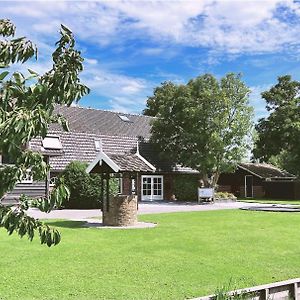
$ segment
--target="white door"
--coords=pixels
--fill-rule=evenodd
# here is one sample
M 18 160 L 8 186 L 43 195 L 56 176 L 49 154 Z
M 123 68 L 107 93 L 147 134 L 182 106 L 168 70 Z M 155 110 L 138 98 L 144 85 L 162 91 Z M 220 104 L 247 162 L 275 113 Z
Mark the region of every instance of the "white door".
M 149 175 L 144 175 L 142 176 L 141 185 L 141 189 L 142 193 L 141 198 L 143 200 L 153 201 L 154 200 L 163 200 L 163 176 L 154 175 L 148 176 Z

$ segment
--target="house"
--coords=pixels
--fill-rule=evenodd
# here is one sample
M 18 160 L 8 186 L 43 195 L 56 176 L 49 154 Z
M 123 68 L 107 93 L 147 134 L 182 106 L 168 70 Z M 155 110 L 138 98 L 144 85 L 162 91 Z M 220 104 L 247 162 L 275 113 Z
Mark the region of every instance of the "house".
M 42 152 L 51 165 L 50 177 L 48 181 L 51 185 L 57 177 L 71 161 L 82 161 L 89 164 L 88 172 L 97 172 L 97 167 L 102 163 L 119 178 L 121 193 L 136 192 L 140 201 L 151 200 L 171 200 L 174 196 L 174 178 L 183 175 L 193 176 L 194 181 L 198 180 L 198 172 L 190 168 L 181 166 L 161 157 L 155 146 L 149 143 L 151 124 L 153 117 L 131 114 L 127 114 L 87 108 L 58 106 L 55 111 L 68 119 L 70 131 L 65 132 L 56 124 L 50 126 L 46 139 L 36 138 L 29 143 L 29 148 L 35 151 Z M 262 185 L 255 182 L 262 179 L 261 173 L 257 174 L 255 170 L 250 171 L 250 163 L 246 169 L 246 164 L 241 164 L 237 172 L 233 174 L 223 174 L 220 178 L 220 184 L 223 190 L 238 191 L 243 195 L 243 187 L 250 185 L 250 176 L 252 176 L 252 184 L 255 196 Z M 29 178 L 24 182 L 18 184 L 16 188 L 6 199 L 16 199 L 21 193 L 37 195 L 48 188 L 44 183 L 34 183 Z M 278 173 L 271 177 L 283 177 L 284 173 Z M 245 184 L 245 177 L 248 182 Z
M 137 189 L 139 187 L 139 200 L 156 200 L 171 199 L 173 194 L 172 187 L 172 179 L 175 174 L 197 174 L 198 172 L 189 168 L 173 164 L 166 160 L 162 160 L 154 146 L 149 144 L 150 133 L 152 117 L 132 114 L 126 114 L 88 108 L 60 106 L 56 108 L 56 112 L 64 116 L 69 122 L 69 131 L 65 132 L 56 124 L 51 125 L 46 139 L 36 138 L 31 141 L 28 146 L 32 150 L 46 154 L 51 153 L 48 157 L 51 168 L 50 177 L 50 184 L 54 181 L 55 177 L 59 175 L 71 161 L 81 161 L 91 164 L 101 152 L 112 161 L 120 168 L 126 168 L 127 171 L 124 178 L 120 178 L 120 192 L 127 192 L 133 188 L 133 175 L 138 174 L 135 184 Z M 46 188 L 42 183 L 34 183 L 30 178 L 24 182 L 18 184 L 16 188 L 7 198 L 17 200 L 18 196 L 22 193 L 33 195 L 37 195 Z
M 262 163 L 240 163 L 238 167 L 234 173 L 226 174 L 221 174 L 218 182 L 219 190 L 234 193 L 237 197 L 254 198 L 260 198 L 264 197 L 268 198 L 289 199 L 300 199 L 299 184 L 295 176 L 270 164 Z

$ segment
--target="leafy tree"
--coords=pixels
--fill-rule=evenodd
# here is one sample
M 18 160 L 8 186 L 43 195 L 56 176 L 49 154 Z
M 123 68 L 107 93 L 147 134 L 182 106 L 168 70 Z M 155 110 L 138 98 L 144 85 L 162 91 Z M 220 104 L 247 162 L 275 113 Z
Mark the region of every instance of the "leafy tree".
M 83 60 L 79 52 L 75 48 L 75 41 L 72 33 L 69 29 L 62 25 L 60 30 L 61 38 L 56 44 L 56 49 L 52 55 L 53 63 L 52 69 L 41 76 L 28 68 L 28 76 L 18 72 L 11 73 L 9 68 L 15 63 L 24 63 L 32 58 L 37 59 L 37 48 L 32 42 L 24 37 L 14 39 L 15 27 L 9 20 L 0 19 L 0 67 L 2 71 L 0 75 L 0 152 L 9 155 L 15 162 L 14 166 L 0 165 L 0 199 L 20 181 L 27 174 L 29 169 L 34 180 L 44 180 L 49 168 L 41 154 L 30 151 L 26 146 L 32 138 L 39 136 L 45 138 L 49 124 L 58 122 L 67 130 L 67 123 L 62 116 L 54 114 L 55 105 L 60 104 L 70 105 L 74 100 L 78 101 L 81 97 L 89 92 L 88 88 L 80 82 L 78 76 L 83 68 L 82 64 Z M 60 206 L 63 200 L 68 198 L 69 191 L 60 180 L 50 195 L 40 199 L 30 199 L 22 196 L 20 206 L 12 208 L 0 205 L 0 226 L 6 228 L 9 234 L 16 232 L 22 237 L 26 235 L 31 241 L 37 231 L 41 242 L 49 246 L 59 243 L 60 236 L 58 231 L 27 215 L 26 211 L 31 207 L 35 207 L 44 212 L 48 212 L 56 206 Z
M 191 80 L 185 85 L 164 84 L 159 88 L 155 89 L 155 94 L 148 99 L 146 111 L 156 112 L 157 118 L 153 121 L 152 134 L 151 140 L 159 146 L 161 151 L 175 162 L 199 171 L 206 186 L 216 186 L 220 172 L 232 172 L 244 156 L 248 145 L 247 137 L 251 134 L 253 109 L 249 105 L 248 96 L 250 91 L 241 80 L 241 76 L 230 73 L 218 81 L 209 73 Z
M 262 98 L 265 99 L 267 109 L 270 113 L 268 117 L 260 119 L 256 127 L 258 137 L 255 144 L 254 153 L 254 158 L 259 158 L 263 161 L 275 163 L 280 167 L 284 168 L 289 171 L 296 174 L 300 175 L 300 146 L 299 142 L 300 138 L 300 82 L 292 80 L 291 76 L 288 75 L 284 76 L 278 77 L 278 82 L 269 90 L 262 93 Z
M 155 88 L 154 91 L 154 95 L 150 97 L 148 97 L 147 102 L 147 107 L 144 109 L 143 114 L 149 116 L 155 116 L 158 114 L 160 106 L 164 104 L 166 98 L 170 96 L 172 97 L 173 93 L 176 91 L 177 87 L 175 84 L 169 81 L 165 81 L 167 82 L 163 82 L 161 86 Z

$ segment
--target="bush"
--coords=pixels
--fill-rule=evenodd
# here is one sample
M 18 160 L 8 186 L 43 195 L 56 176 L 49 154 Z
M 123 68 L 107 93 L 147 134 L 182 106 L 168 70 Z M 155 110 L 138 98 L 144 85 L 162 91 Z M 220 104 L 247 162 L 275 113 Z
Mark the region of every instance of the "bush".
M 74 161 L 69 164 L 65 169 L 62 174 L 64 178 L 65 183 L 70 190 L 70 200 L 64 203 L 65 208 L 69 208 L 86 209 L 101 208 L 101 176 L 98 174 L 87 174 L 86 172 L 87 164 L 79 161 Z M 110 193 L 113 194 L 117 193 L 118 188 L 118 184 L 116 180 L 112 179 L 110 181 Z
M 199 179 L 198 176 L 190 175 L 178 175 L 174 177 L 174 191 L 176 198 L 177 199 L 181 201 L 197 201 L 198 197 L 198 188 L 199 182 L 198 184 Z
M 231 193 L 227 192 L 219 192 L 215 193 L 215 198 L 218 199 L 236 199 L 235 195 Z

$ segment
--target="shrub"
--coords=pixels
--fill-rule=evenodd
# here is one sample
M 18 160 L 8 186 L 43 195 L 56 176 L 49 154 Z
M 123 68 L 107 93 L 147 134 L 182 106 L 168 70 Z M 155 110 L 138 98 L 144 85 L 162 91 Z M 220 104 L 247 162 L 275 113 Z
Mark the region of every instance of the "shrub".
M 219 192 L 215 193 L 215 198 L 218 199 L 236 199 L 235 195 L 231 193 L 227 192 Z
M 101 178 L 99 174 L 87 174 L 86 172 L 87 164 L 79 161 L 73 161 L 66 167 L 62 174 L 64 178 L 65 184 L 69 187 L 70 191 L 70 200 L 64 204 L 66 208 L 88 209 L 97 208 L 101 208 Z M 118 189 L 118 184 L 116 180 L 112 179 L 110 181 L 110 193 L 115 194 Z
M 198 183 L 199 179 L 198 176 L 186 175 L 178 175 L 174 177 L 174 191 L 176 198 L 177 199 L 181 201 L 197 201 L 198 197 Z

